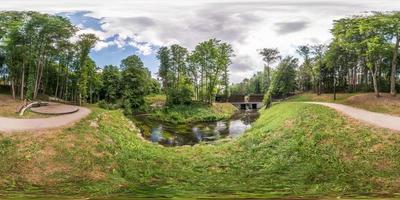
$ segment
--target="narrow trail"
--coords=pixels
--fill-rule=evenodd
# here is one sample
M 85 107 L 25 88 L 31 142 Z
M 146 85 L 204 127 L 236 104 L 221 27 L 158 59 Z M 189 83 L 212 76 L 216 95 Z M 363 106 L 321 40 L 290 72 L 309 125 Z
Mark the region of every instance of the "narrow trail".
M 0 132 L 4 132 L 8 133 L 13 132 L 18 132 L 36 130 L 40 130 L 56 128 L 66 126 L 78 121 L 83 118 L 89 115 L 91 111 L 89 108 L 79 107 L 79 110 L 76 112 L 71 114 L 61 115 L 53 117 L 46 118 L 30 119 L 20 119 L 12 118 L 0 117 Z
M 400 117 L 398 117 L 386 114 L 373 112 L 345 105 L 333 103 L 317 102 L 308 102 L 306 103 L 322 105 L 336 110 L 350 117 L 355 119 L 378 127 L 391 129 L 392 130 L 400 131 Z

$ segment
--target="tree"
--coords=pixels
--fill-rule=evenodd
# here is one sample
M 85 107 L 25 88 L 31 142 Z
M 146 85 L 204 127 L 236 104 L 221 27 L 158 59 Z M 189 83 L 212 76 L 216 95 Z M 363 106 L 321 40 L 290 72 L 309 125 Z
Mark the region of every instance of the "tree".
M 274 73 L 270 89 L 271 95 L 285 98 L 295 91 L 296 87 L 295 76 L 296 78 L 296 71 L 295 71 L 298 66 L 298 59 L 294 58 L 290 56 L 287 56 L 281 61 L 276 69 L 275 73 Z
M 135 112 L 140 111 L 146 108 L 146 103 L 143 97 L 148 94 L 151 80 L 150 72 L 144 67 L 143 63 L 139 57 L 135 55 L 131 55 L 121 61 L 123 92 L 122 100 L 123 98 L 124 109 L 126 114 L 131 114 Z
M 321 87 L 322 79 L 321 74 L 322 70 L 324 67 L 324 55 L 326 50 L 326 46 L 321 44 L 317 45 L 315 45 L 311 46 L 311 52 L 314 56 L 314 59 L 315 63 L 312 71 L 316 80 L 317 90 L 317 94 L 320 95 L 321 95 Z
M 159 59 L 160 63 L 158 74 L 161 79 L 162 85 L 162 87 L 165 93 L 167 93 L 170 79 L 169 78 L 170 74 L 171 60 L 170 55 L 170 51 L 168 47 L 161 47 L 157 52 L 157 58 Z
M 296 51 L 303 59 L 304 60 L 298 71 L 298 76 L 299 86 L 302 91 L 307 91 L 313 89 L 315 90 L 313 82 L 315 82 L 315 79 L 312 67 L 311 50 L 309 45 L 303 45 L 298 47 Z
M 103 91 L 105 100 L 109 103 L 115 103 L 115 102 L 120 96 L 121 81 L 121 74 L 117 66 L 110 65 L 106 65 L 103 69 L 102 73 Z
M 390 86 L 390 91 L 391 95 L 395 96 L 396 94 L 396 79 L 397 73 L 398 57 L 398 53 L 400 45 L 400 12 L 393 12 L 391 13 L 379 13 L 377 14 L 377 18 L 382 27 L 384 36 L 385 35 L 387 35 L 387 39 L 390 41 L 394 40 L 394 44 L 392 48 L 392 58 L 391 65 Z
M 263 57 L 263 61 L 266 63 L 264 67 L 264 88 L 268 88 L 271 83 L 271 65 L 281 59 L 280 53 L 278 49 L 274 48 L 264 48 L 258 53 Z
M 200 87 L 199 96 L 200 100 L 206 103 L 212 103 L 214 100 L 217 93 L 217 86 L 224 85 L 225 89 L 225 95 L 228 92 L 227 87 L 229 85 L 228 74 L 228 68 L 231 63 L 231 57 L 233 56 L 233 52 L 232 47 L 228 44 L 215 39 L 211 39 L 197 45 L 192 53 L 194 58 L 195 64 L 199 66 L 200 78 Z
M 97 36 L 93 34 L 83 34 L 79 36 L 79 40 L 77 44 L 78 54 L 79 55 L 77 63 L 78 81 L 77 79 L 78 89 L 78 101 L 80 106 L 82 103 L 82 99 L 83 99 L 87 98 L 88 82 L 88 72 L 90 71 L 87 67 L 91 65 L 87 65 L 88 57 L 91 47 L 92 49 L 98 40 Z
M 192 101 L 193 96 L 196 101 L 210 104 L 215 101 L 215 96 L 222 91 L 225 97 L 229 95 L 229 67 L 233 53 L 232 46 L 215 39 L 211 39 L 197 45 L 191 53 L 185 48 L 178 45 L 173 45 L 169 47 L 161 47 L 157 53 L 157 57 L 160 61 L 160 67 L 158 75 L 160 76 L 167 99 L 167 103 L 171 105 L 178 104 L 186 104 Z

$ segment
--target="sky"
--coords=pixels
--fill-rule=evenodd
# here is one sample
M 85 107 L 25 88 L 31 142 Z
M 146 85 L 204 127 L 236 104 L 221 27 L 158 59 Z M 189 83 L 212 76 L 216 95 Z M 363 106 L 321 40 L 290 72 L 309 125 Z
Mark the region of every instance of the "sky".
M 371 11 L 387 11 L 400 10 L 400 3 L 396 0 L 270 0 L 129 0 L 0 0 L 0 10 L 31 10 L 64 16 L 70 19 L 72 23 L 81 29 L 78 33 L 95 33 L 100 39 L 90 55 L 100 67 L 109 64 L 119 65 L 122 59 L 133 54 L 139 55 L 145 64 L 152 72 L 155 77 L 159 64 L 155 54 L 160 46 L 179 44 L 192 50 L 199 43 L 211 38 L 215 38 L 231 44 L 235 52 L 230 69 L 230 76 L 231 82 L 239 82 L 243 79 L 263 69 L 263 63 L 258 51 L 263 48 L 278 48 L 283 55 L 294 55 L 298 46 L 307 44 L 328 43 L 331 38 L 330 29 L 334 20 Z

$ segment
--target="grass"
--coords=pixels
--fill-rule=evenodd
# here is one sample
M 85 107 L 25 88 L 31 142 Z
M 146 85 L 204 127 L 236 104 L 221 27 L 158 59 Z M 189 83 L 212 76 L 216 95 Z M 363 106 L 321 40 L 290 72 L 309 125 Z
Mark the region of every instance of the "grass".
M 344 102 L 344 104 L 364 109 L 375 112 L 387 113 L 388 114 L 400 116 L 400 96 L 398 96 L 394 97 L 387 93 L 381 93 L 381 97 L 378 98 L 377 99 L 373 93 L 368 93 L 366 94 L 358 95 L 348 99 Z
M 336 102 L 333 99 L 333 94 L 322 94 L 319 96 L 315 94 L 311 93 L 304 93 L 290 98 L 288 101 L 295 102 L 317 101 L 322 102 L 326 102 L 339 103 L 359 108 L 375 112 L 385 113 L 388 114 L 400 116 L 400 97 L 398 96 L 394 97 L 387 93 L 381 93 L 381 97 L 377 98 L 375 96 L 373 93 L 338 93 Z
M 23 105 L 23 101 L 19 100 L 13 100 L 10 95 L 8 95 L 0 94 L 0 116 L 6 117 L 19 118 L 38 118 L 49 117 L 46 115 L 36 113 L 32 112 L 31 112 L 28 110 L 25 112 L 23 116 L 20 116 L 18 112 L 17 112 L 19 108 Z
M 149 105 L 161 106 L 165 105 L 166 100 L 166 96 L 161 94 L 151 94 L 153 95 L 149 95 L 145 97 L 145 100 L 148 104 Z
M 48 193 L 101 195 L 127 193 L 134 196 L 159 197 L 201 197 L 214 196 L 247 197 L 318 196 L 332 196 L 356 194 L 387 193 L 394 193 L 400 190 L 400 136 L 396 133 L 363 125 L 350 121 L 333 111 L 322 106 L 290 102 L 283 102 L 261 112 L 261 116 L 247 133 L 237 139 L 220 142 L 214 145 L 199 144 L 192 147 L 188 146 L 167 148 L 144 141 L 133 124 L 119 111 L 107 111 L 92 106 L 93 112 L 89 117 L 70 128 L 41 132 L 33 135 L 29 133 L 0 137 L 0 191 L 12 190 L 28 192 L 34 190 L 40 190 Z
M 217 121 L 223 119 L 229 118 L 237 111 L 236 107 L 229 103 L 214 103 L 211 105 L 200 104 L 184 105 L 180 105 L 163 108 L 157 108 L 150 112 L 149 115 L 153 119 L 171 123 L 179 124 L 195 122 L 206 122 Z
M 334 100 L 333 99 L 333 94 L 329 93 L 325 93 L 320 95 L 318 95 L 314 93 L 301 93 L 303 94 L 296 95 L 292 97 L 289 98 L 288 101 L 293 102 L 304 102 L 311 101 L 326 102 L 330 102 L 341 103 L 345 101 L 349 98 L 361 94 L 359 93 L 337 93 L 337 97 L 336 101 Z

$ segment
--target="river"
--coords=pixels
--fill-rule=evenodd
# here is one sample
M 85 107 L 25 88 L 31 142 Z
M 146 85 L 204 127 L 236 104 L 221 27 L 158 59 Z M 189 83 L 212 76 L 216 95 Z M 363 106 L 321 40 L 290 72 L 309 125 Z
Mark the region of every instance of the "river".
M 201 142 L 210 143 L 223 138 L 234 138 L 242 135 L 245 131 L 251 127 L 251 123 L 255 121 L 259 117 L 259 113 L 255 110 L 241 110 L 229 119 L 215 122 L 207 122 L 183 124 L 172 124 L 150 119 L 144 115 L 136 116 L 135 118 L 141 130 L 143 137 L 155 143 L 170 147 L 172 146 L 193 145 Z

